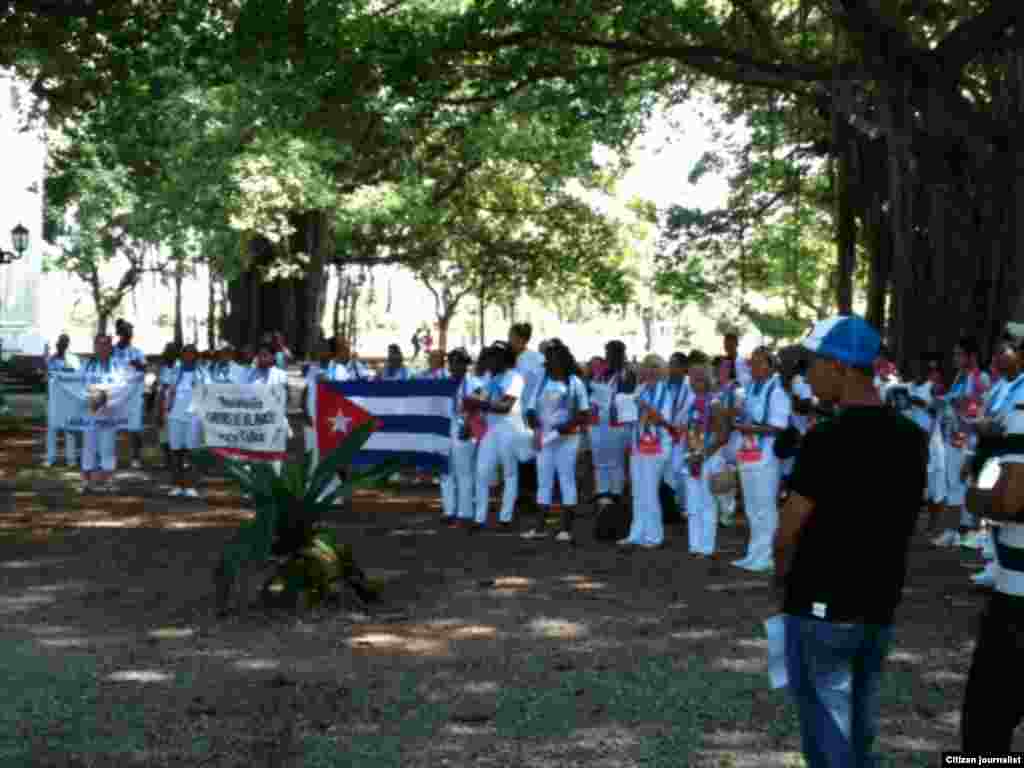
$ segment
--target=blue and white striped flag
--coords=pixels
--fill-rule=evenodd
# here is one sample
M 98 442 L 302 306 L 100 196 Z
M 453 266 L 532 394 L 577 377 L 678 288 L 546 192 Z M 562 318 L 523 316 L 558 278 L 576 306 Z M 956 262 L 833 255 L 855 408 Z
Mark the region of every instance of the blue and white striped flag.
M 438 468 L 445 473 L 448 468 L 453 402 L 457 386 L 453 380 L 410 380 L 406 381 L 375 381 L 321 382 L 318 398 L 318 429 L 347 432 L 353 427 L 346 428 L 351 421 L 343 399 L 365 411 L 377 421 L 377 427 L 353 463 L 360 465 L 371 465 L 398 459 L 404 464 L 425 468 Z

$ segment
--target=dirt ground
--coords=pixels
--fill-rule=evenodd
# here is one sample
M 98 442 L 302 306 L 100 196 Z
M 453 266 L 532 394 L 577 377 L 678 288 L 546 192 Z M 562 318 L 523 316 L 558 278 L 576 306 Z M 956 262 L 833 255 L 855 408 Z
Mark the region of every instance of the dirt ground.
M 296 617 L 263 614 L 220 620 L 213 615 L 212 568 L 233 526 L 249 515 L 225 481 L 211 481 L 202 503 L 168 499 L 162 470 L 123 471 L 119 495 L 77 498 L 67 470 L 38 471 L 43 434 L 0 434 L 0 612 L 3 621 L 0 672 L 7 700 L 0 709 L 0 765 L 5 766 L 701 766 L 800 766 L 795 711 L 783 692 L 769 690 L 763 620 L 778 611 L 770 580 L 729 567 L 745 545 L 745 529 L 719 529 L 721 561 L 696 560 L 685 553 L 685 528 L 671 528 L 665 549 L 624 554 L 592 538 L 593 517 L 579 520 L 577 546 L 522 541 L 515 533 L 469 533 L 440 527 L 436 489 L 406 488 L 358 495 L 352 513 L 331 521 L 371 576 L 387 578 L 383 601 L 365 613 L 354 609 Z M 886 672 L 879 741 L 886 765 L 937 766 L 939 751 L 958 747 L 959 708 L 973 644 L 973 626 L 985 596 L 966 577 L 981 564 L 974 551 L 931 549 L 920 535 L 913 545 L 908 583 Z

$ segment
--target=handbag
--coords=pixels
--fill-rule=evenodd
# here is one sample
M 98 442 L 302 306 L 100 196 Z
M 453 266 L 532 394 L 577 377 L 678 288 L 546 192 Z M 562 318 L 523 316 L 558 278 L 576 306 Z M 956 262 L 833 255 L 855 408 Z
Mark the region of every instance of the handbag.
M 723 471 L 709 475 L 709 486 L 712 494 L 716 496 L 730 494 L 738 488 L 739 484 L 739 479 L 738 470 L 734 467 L 728 466 Z

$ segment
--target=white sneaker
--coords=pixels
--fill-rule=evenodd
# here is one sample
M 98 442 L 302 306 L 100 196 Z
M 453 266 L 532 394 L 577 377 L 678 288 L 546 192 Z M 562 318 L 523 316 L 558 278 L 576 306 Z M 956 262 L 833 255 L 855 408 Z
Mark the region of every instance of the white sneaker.
M 556 541 L 561 542 L 572 542 L 572 535 L 566 531 L 561 531 L 556 537 Z
M 199 499 L 200 497 L 198 491 L 194 488 L 188 488 L 183 490 L 183 495 L 186 497 L 193 499 Z
M 633 542 L 627 537 L 616 542 L 617 546 L 622 547 L 634 546 Z
M 521 534 L 521 538 L 529 540 L 540 538 L 545 538 L 546 534 L 536 529 L 531 529 Z
M 54 466 L 54 462 L 52 461 L 47 460 L 42 463 L 42 467 L 47 468 L 51 468 Z
M 177 497 L 182 496 L 185 492 L 183 488 L 175 487 L 170 490 L 168 494 L 167 493 L 168 497 Z
M 971 580 L 975 585 L 983 587 L 993 587 L 995 582 L 994 573 L 993 574 L 994 569 L 992 565 L 989 565 L 982 571 L 971 576 Z
M 947 547 L 958 546 L 960 538 L 958 533 L 952 529 L 948 529 L 931 541 L 932 545 L 939 547 Z
M 134 469 L 140 469 L 142 468 L 142 464 L 141 460 L 135 459 L 131 461 L 131 467 Z

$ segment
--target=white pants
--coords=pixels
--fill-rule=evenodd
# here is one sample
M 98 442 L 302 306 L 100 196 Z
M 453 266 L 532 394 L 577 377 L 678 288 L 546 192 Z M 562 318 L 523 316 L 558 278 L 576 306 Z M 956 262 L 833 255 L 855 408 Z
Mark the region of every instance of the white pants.
M 537 457 L 537 503 L 542 506 L 551 506 L 555 476 L 557 472 L 561 500 L 563 506 L 575 506 L 578 502 L 576 478 L 577 461 L 580 439 L 577 434 L 561 437 L 542 447 Z
M 666 464 L 669 460 L 669 454 L 664 448 L 660 455 L 646 455 L 634 453 L 630 459 L 630 469 L 633 505 L 632 523 L 627 539 L 630 543 L 638 545 L 661 545 L 664 540 L 663 514 L 658 494 L 659 486 L 664 474 Z
M 477 443 L 472 440 L 463 441 L 452 438 L 452 454 L 449 459 L 449 471 L 441 479 L 442 505 L 445 517 L 469 520 L 474 518 L 474 495 L 476 483 L 475 468 L 477 449 Z
M 116 467 L 117 430 L 106 428 L 93 428 L 83 431 L 83 442 L 81 458 L 81 468 L 83 472 L 93 472 L 98 471 L 113 472 Z
M 626 427 L 613 427 L 602 425 L 595 425 L 590 432 L 597 493 L 622 495 L 625 485 L 625 456 L 631 435 L 631 429 Z
M 59 432 L 62 432 L 64 436 L 64 445 L 65 457 L 67 464 L 72 465 L 77 462 L 78 444 L 78 438 L 75 431 L 63 430 L 48 428 L 46 442 L 46 461 L 52 464 L 56 461 L 57 447 L 57 437 Z
M 966 509 L 966 502 L 967 482 L 960 480 L 960 473 L 965 462 L 971 458 L 966 449 L 954 448 L 950 442 L 944 445 L 946 457 L 946 505 L 960 508 L 960 526 L 974 527 L 975 523 L 974 516 Z
M 750 527 L 750 540 L 745 560 L 747 565 L 752 568 L 767 567 L 773 563 L 773 540 L 778 524 L 778 496 L 780 480 L 780 465 L 777 459 L 766 458 L 759 462 L 748 464 L 740 463 L 739 468 L 740 480 L 744 496 L 745 511 Z
M 194 451 L 200 446 L 200 436 L 201 422 L 197 419 L 189 418 L 187 419 L 167 419 L 168 428 L 169 446 L 172 451 Z
M 480 442 L 477 457 L 477 482 L 476 515 L 475 519 L 478 524 L 485 524 L 487 519 L 490 486 L 500 465 L 502 471 L 503 493 L 499 521 L 504 522 L 511 522 L 518 493 L 518 475 L 519 459 L 516 442 L 520 437 L 515 430 L 491 427 Z
M 688 504 L 688 528 L 689 552 L 695 554 L 710 555 L 715 552 L 718 521 L 718 510 L 715 498 L 710 490 L 710 476 L 724 469 L 725 462 L 719 455 L 713 455 L 704 462 L 699 479 L 692 478 L 688 471 L 685 476 Z
M 945 501 L 947 494 L 946 471 L 946 458 L 945 445 L 940 434 L 936 431 L 929 439 L 929 453 L 928 480 L 926 494 L 926 500 L 935 504 L 940 504 Z

